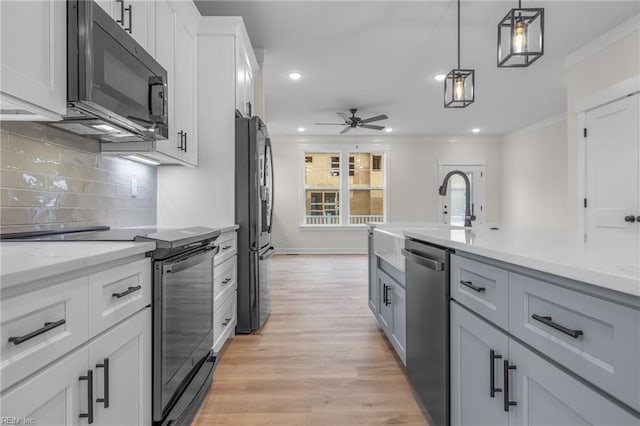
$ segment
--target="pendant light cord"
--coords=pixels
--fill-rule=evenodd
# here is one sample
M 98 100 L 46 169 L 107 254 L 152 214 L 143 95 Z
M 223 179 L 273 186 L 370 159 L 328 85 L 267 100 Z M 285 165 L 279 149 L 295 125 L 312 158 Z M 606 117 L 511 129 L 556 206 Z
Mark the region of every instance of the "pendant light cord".
M 458 49 L 458 71 L 460 68 L 460 0 L 458 0 L 457 22 Z

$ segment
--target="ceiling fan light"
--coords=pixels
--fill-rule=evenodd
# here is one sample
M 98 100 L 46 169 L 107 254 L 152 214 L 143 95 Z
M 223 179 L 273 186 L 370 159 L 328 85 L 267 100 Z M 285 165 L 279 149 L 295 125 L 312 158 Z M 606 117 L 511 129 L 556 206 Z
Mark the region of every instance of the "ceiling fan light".
M 544 39 L 544 8 L 522 8 L 518 7 L 510 10 L 507 14 L 498 24 L 497 61 L 497 67 L 527 67 L 541 57 L 544 53 L 543 43 Z
M 468 106 L 474 102 L 474 90 L 475 70 L 455 69 L 448 73 L 445 79 L 444 91 L 444 108 L 463 108 Z

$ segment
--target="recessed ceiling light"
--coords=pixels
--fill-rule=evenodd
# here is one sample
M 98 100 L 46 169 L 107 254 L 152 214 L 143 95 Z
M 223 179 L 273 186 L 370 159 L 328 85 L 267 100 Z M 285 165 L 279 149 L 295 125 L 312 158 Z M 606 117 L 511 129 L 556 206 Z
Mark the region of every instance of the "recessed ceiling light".
M 389 127 L 387 127 L 383 130 L 388 133 L 393 131 L 393 129 Z
M 448 142 L 455 142 L 458 140 L 454 139 L 449 139 Z
M 433 77 L 435 81 L 442 81 L 446 79 L 446 75 L 444 74 L 438 74 Z
M 299 132 L 304 132 L 306 129 L 303 127 L 298 127 L 297 130 Z
M 472 131 L 474 133 L 479 133 L 480 131 L 480 129 L 478 128 L 473 128 Z
M 298 72 L 290 72 L 288 75 L 289 79 L 294 80 L 298 80 L 302 78 L 302 74 Z

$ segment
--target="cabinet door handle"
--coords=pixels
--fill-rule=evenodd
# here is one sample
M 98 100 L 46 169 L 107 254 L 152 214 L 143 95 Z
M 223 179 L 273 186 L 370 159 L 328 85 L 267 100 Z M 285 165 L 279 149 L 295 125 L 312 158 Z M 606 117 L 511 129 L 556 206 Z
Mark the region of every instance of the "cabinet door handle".
M 503 358 L 500 354 L 496 355 L 494 350 L 490 350 L 490 394 L 491 398 L 495 398 L 495 393 L 502 392 L 502 388 L 495 388 L 495 360 Z
M 96 364 L 96 368 L 104 368 L 104 383 L 103 387 L 104 391 L 104 398 L 97 398 L 96 401 L 97 403 L 104 402 L 104 408 L 109 408 L 109 359 L 104 357 L 103 363 Z
M 116 2 L 120 4 L 120 19 L 115 21 L 117 22 L 117 23 L 123 26 L 124 26 L 124 15 L 125 11 L 124 4 L 124 0 L 116 0 Z
M 113 293 L 111 297 L 118 298 L 118 299 L 132 293 L 137 291 L 141 289 L 143 287 L 140 285 L 133 287 L 132 286 L 128 287 L 128 289 L 120 293 Z
M 182 151 L 184 150 L 183 146 L 184 138 L 184 133 L 182 130 L 177 133 L 179 137 L 179 140 L 178 149 Z
M 461 284 L 479 293 L 484 292 L 485 292 L 486 288 L 484 287 L 480 287 L 473 285 L 471 281 L 467 281 L 461 280 L 460 283 Z
M 128 28 L 125 27 L 124 29 L 131 34 L 132 32 L 132 4 L 130 4 L 125 10 L 129 12 L 128 27 Z M 123 19 L 124 21 L 124 16 Z
M 87 401 L 88 405 L 87 409 L 87 413 L 80 413 L 79 418 L 88 418 L 88 424 L 92 424 L 94 420 L 93 405 L 93 370 L 89 369 L 86 376 L 80 376 L 79 379 L 81 381 L 87 381 Z
M 387 306 L 391 304 L 391 300 L 390 300 L 388 291 L 390 290 L 390 286 L 385 285 L 385 306 Z
M 231 320 L 231 318 L 225 318 L 225 320 L 222 324 L 223 326 L 227 326 Z
M 185 154 L 187 152 L 187 148 L 188 136 L 187 132 L 184 132 L 184 150 Z
M 565 327 L 552 321 L 552 317 L 548 316 L 541 316 L 537 314 L 532 314 L 532 318 L 544 324 L 561 332 L 574 338 L 578 338 L 584 334 L 582 330 L 572 330 Z
M 22 336 L 14 337 L 9 337 L 8 342 L 15 344 L 13 345 L 18 345 L 35 337 L 49 331 L 66 323 L 67 322 L 63 319 L 55 322 L 45 322 L 43 327 L 39 329 Z
M 223 251 L 226 250 L 230 249 L 232 246 L 230 245 L 226 245 L 228 246 L 223 246 L 222 249 Z
M 504 411 L 509 413 L 509 406 L 517 406 L 517 401 L 511 401 L 509 397 L 509 373 L 511 370 L 515 370 L 518 368 L 514 365 L 509 365 L 509 360 L 504 360 L 503 365 L 504 385 L 503 387 L 504 391 L 503 395 L 504 397 L 503 402 L 504 400 Z
M 231 280 L 231 278 L 227 278 L 223 280 L 222 283 L 222 284 L 226 284 L 230 282 Z

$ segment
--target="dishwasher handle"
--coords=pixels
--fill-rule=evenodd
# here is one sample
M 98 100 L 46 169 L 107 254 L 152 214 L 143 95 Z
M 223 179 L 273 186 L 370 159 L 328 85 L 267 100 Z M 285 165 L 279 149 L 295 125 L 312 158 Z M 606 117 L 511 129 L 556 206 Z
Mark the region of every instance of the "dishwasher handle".
M 402 249 L 402 253 L 405 258 L 414 262 L 429 269 L 433 270 L 437 272 L 444 271 L 444 263 L 437 260 L 428 258 L 414 252 L 406 249 Z

